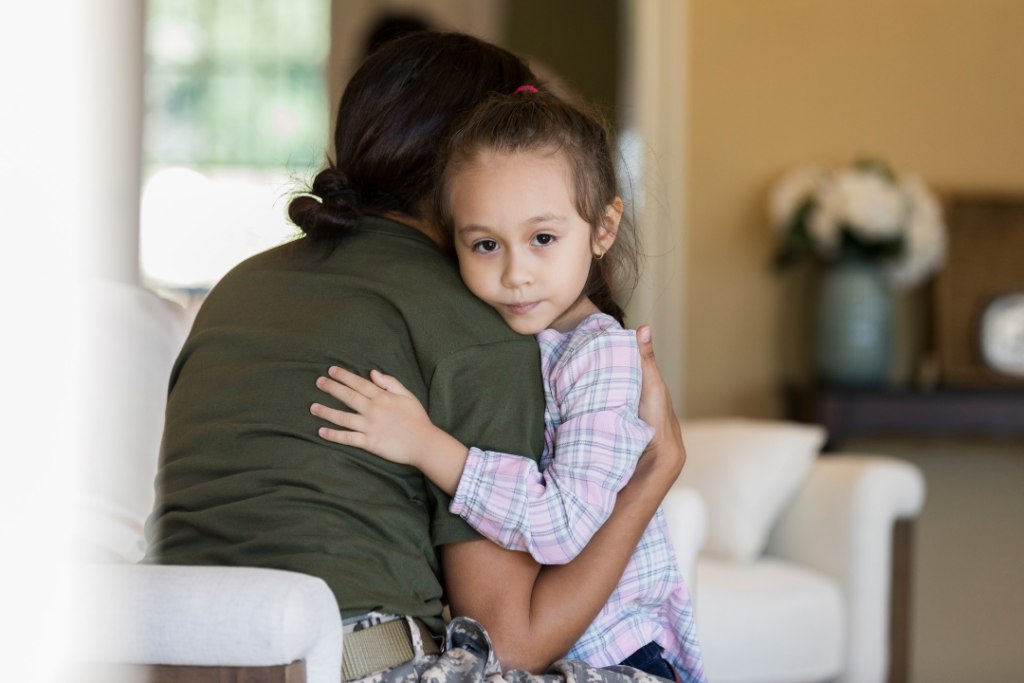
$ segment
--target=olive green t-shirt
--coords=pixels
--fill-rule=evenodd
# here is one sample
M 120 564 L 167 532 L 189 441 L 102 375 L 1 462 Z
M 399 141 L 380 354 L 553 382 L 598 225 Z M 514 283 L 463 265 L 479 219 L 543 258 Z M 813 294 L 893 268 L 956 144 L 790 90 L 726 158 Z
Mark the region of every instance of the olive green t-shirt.
M 438 545 L 482 538 L 460 518 L 448 513 L 449 498 L 414 468 L 388 462 L 361 450 L 326 442 L 316 434 L 323 422 L 309 412 L 310 404 L 341 405 L 314 385 L 335 364 L 367 378 L 372 368 L 396 377 L 423 403 L 433 423 L 467 445 L 539 459 L 543 445 L 543 393 L 536 340 L 513 333 L 494 310 L 473 296 L 460 279 L 456 262 L 415 229 L 384 219 L 367 218 L 328 255 L 313 251 L 301 241 L 259 254 L 236 267 L 215 287 L 203 305 L 172 372 L 157 484 L 157 502 L 147 525 L 150 544 L 146 561 L 161 564 L 253 566 L 291 570 L 322 577 L 335 593 L 343 618 L 373 611 L 421 617 L 435 634 L 443 632 Z

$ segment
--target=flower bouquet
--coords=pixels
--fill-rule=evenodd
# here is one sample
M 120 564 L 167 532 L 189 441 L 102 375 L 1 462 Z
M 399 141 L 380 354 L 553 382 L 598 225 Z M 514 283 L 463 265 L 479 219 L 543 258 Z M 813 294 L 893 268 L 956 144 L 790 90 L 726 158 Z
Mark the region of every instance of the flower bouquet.
M 945 259 L 947 239 L 939 202 L 918 176 L 910 174 L 897 178 L 885 163 L 867 159 L 844 168 L 830 169 L 820 165 L 802 165 L 783 175 L 771 188 L 768 205 L 770 223 L 780 236 L 775 264 L 782 269 L 810 256 L 827 266 L 819 306 L 817 352 L 819 369 L 825 380 L 843 384 L 878 384 L 885 380 L 890 359 L 891 315 L 891 288 L 909 289 L 922 282 L 942 265 Z

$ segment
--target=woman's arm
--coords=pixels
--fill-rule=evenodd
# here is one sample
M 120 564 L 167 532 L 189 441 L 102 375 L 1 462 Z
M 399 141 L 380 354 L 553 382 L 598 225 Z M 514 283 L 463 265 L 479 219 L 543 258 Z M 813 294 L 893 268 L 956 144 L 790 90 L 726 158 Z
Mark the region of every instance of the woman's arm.
M 644 377 L 640 416 L 657 431 L 628 484 L 619 493 L 612 514 L 574 561 L 564 565 L 542 567 L 526 554 L 505 550 L 485 540 L 442 546 L 442 559 L 452 614 L 471 617 L 486 627 L 504 670 L 522 669 L 538 674 L 571 649 L 610 597 L 643 533 L 685 462 L 685 452 L 669 394 L 656 367 L 648 327 L 638 331 Z

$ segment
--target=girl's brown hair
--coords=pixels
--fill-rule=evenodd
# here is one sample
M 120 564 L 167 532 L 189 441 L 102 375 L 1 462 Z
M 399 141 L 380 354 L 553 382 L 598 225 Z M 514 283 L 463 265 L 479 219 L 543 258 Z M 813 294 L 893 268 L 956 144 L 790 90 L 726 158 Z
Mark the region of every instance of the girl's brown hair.
M 571 173 L 573 201 L 578 215 L 592 227 L 594 240 L 605 223 L 606 209 L 619 195 L 608 130 L 594 116 L 547 93 L 522 92 L 494 95 L 475 108 L 458 124 L 443 146 L 440 161 L 442 168 L 435 194 L 435 210 L 438 220 L 448 238 L 454 238 L 454 224 L 450 199 L 452 182 L 460 171 L 473 163 L 479 154 L 486 151 L 508 154 L 539 152 L 564 155 Z M 613 292 L 631 293 L 638 280 L 641 257 L 636 231 L 624 212 L 613 245 L 601 259 L 592 258 L 589 276 L 582 294 L 590 298 L 597 308 L 624 325 L 624 311 L 616 301 Z

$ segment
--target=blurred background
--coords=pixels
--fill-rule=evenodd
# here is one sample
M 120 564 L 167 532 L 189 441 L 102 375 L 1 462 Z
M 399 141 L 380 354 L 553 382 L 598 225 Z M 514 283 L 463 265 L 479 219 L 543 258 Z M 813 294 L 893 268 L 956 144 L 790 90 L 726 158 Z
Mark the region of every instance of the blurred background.
M 246 257 L 297 236 L 284 214 L 288 196 L 314 175 L 330 151 L 331 119 L 344 85 L 363 57 L 382 41 L 420 27 L 468 31 L 526 56 L 565 96 L 584 103 L 609 122 L 616 135 L 624 192 L 646 239 L 647 272 L 629 305 L 630 325 L 653 324 L 658 355 L 682 418 L 736 417 L 821 423 L 830 430 L 828 450 L 894 456 L 917 466 L 929 489 L 912 545 L 909 681 L 1024 681 L 1024 220 L 1024 0 L 112 0 L 6 4 L 0 15 L 5 93 L 1 159 L 9 241 L 2 256 L 12 311 L 5 349 L 5 419 L 10 421 L 8 517 L 4 536 L 28 545 L 42 567 L 65 557 L 43 530 L 64 529 L 65 509 L 41 499 L 22 483 L 48 476 L 57 497 L 67 497 L 87 448 L 74 436 L 90 428 L 79 409 L 54 419 L 41 406 L 89 401 L 82 314 L 90 277 L 143 286 L 182 306 L 185 326 L 217 279 Z M 886 267 L 912 254 L 911 173 L 932 207 L 932 259 L 911 284 L 885 281 Z M 26 619 L 39 627 L 60 610 L 68 577 L 53 568 L 42 578 L 57 589 L 41 602 L 19 602 Z M 875 270 L 856 282 L 835 277 L 850 255 L 824 238 L 829 229 Z M 48 383 L 58 377 L 81 388 L 72 398 Z M 16 455 L 37 452 L 42 433 L 50 435 L 45 460 Z M 876 163 L 862 176 L 845 175 L 859 159 Z M 804 186 L 786 173 L 816 165 Z M 778 258 L 788 247 L 798 257 L 781 270 Z

